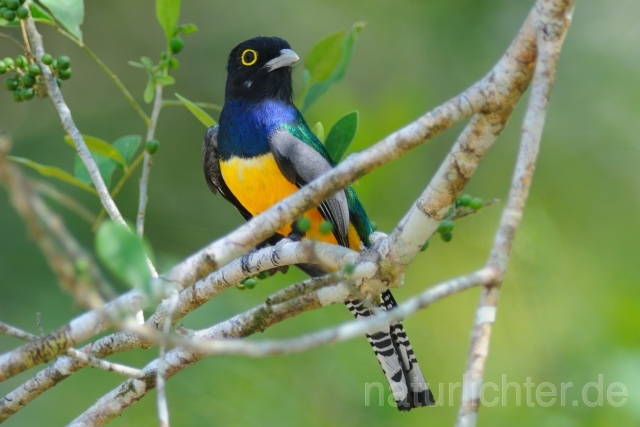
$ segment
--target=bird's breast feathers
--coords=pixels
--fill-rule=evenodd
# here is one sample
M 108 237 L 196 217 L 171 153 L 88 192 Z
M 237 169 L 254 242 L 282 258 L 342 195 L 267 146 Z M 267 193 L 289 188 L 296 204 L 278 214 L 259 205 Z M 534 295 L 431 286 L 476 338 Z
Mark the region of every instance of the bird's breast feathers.
M 234 156 L 228 159 L 220 161 L 220 170 L 226 185 L 239 202 L 252 216 L 256 216 L 297 191 L 298 187 L 289 181 L 282 173 L 278 166 L 272 153 L 269 153 L 250 158 L 245 158 Z M 324 219 L 316 207 L 303 215 L 311 220 L 311 228 L 306 234 L 308 238 L 337 245 L 337 241 L 332 233 L 326 234 L 319 233 L 320 224 Z M 354 250 L 359 250 L 360 240 L 354 227 L 350 225 L 348 234 Z M 280 235 L 287 236 L 291 231 L 292 226 L 288 225 L 277 231 Z
M 273 155 L 271 152 L 262 155 L 248 158 L 234 156 L 227 160 L 220 161 L 220 167 L 223 178 L 228 187 L 242 205 L 254 216 L 264 211 L 274 204 L 297 191 L 297 187 L 282 175 Z

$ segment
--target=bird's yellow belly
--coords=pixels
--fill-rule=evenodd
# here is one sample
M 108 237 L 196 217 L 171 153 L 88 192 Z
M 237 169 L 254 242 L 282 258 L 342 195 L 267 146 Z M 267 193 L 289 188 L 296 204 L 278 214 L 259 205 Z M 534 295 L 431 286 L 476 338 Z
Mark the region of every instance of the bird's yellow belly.
M 231 192 L 251 215 L 255 216 L 261 213 L 298 190 L 297 186 L 286 179 L 282 174 L 272 154 L 268 153 L 261 156 L 249 159 L 237 157 L 233 157 L 227 161 L 220 161 L 221 174 L 227 186 Z M 333 233 L 325 234 L 320 233 L 319 226 L 324 219 L 316 207 L 304 214 L 311 222 L 311 227 L 306 234 L 307 238 L 334 244 L 338 243 Z M 351 248 L 359 251 L 360 240 L 354 227 L 350 224 L 348 236 Z M 291 225 L 287 225 L 276 232 L 286 237 L 291 231 Z
M 297 186 L 286 179 L 282 174 L 271 152 L 267 154 L 249 159 L 236 157 L 232 157 L 229 161 L 220 161 L 221 172 L 227 186 L 242 205 L 254 216 L 261 213 L 298 190 Z M 312 225 L 306 236 L 312 239 L 337 244 L 334 234 L 322 235 L 319 231 L 319 226 L 323 219 L 319 211 L 315 208 L 303 215 L 310 219 Z M 287 225 L 276 232 L 286 237 L 291 231 L 291 225 Z

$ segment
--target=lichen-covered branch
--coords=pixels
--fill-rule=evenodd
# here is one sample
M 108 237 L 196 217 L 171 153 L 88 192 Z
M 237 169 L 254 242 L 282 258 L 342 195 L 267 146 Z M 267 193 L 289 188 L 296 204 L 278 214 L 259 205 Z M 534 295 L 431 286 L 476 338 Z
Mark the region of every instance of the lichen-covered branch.
M 476 313 L 462 396 L 462 403 L 456 425 L 460 427 L 472 427 L 476 425 L 478 410 L 480 406 L 480 392 L 484 379 L 484 370 L 487 359 L 492 328 L 495 321 L 501 283 L 505 273 L 516 231 L 520 224 L 532 180 L 541 140 L 548 103 L 555 79 L 560 50 L 569 27 L 574 4 L 571 0 L 559 1 L 547 1 L 539 2 L 533 12 L 538 55 L 529 102 L 523 125 L 519 152 L 509 194 L 496 235 L 488 264 L 497 274 L 497 280 L 484 287 Z
M 134 331 L 128 330 L 117 332 L 100 339 L 91 345 L 87 350 L 89 355 L 100 358 L 135 348 L 147 348 L 158 341 L 158 335 L 151 332 L 162 328 L 166 323 L 168 312 L 174 311 L 171 323 L 174 323 L 212 298 L 241 280 L 262 271 L 314 260 L 339 270 L 345 263 L 353 262 L 358 254 L 343 247 L 321 243 L 306 242 L 287 242 L 254 252 L 241 259 L 235 261 L 183 291 L 179 295 L 175 310 L 170 309 L 170 300 L 162 301 L 156 311 L 146 322 L 147 330 L 135 325 Z M 87 365 L 65 355 L 60 355 L 52 363 L 29 380 L 0 400 L 0 421 L 12 415 L 41 394 Z M 257 323 L 256 319 L 265 322 L 270 318 L 272 323 L 262 323 L 265 328 L 278 321 L 313 307 L 318 308 L 329 304 L 326 297 L 322 300 L 316 295 L 306 296 L 296 299 L 289 298 L 288 304 L 280 304 L 276 301 L 230 320 L 228 324 L 249 334 L 246 324 Z M 28 362 L 41 354 L 41 349 L 67 344 L 67 341 L 61 342 L 57 335 L 51 335 L 37 340 L 35 347 L 25 346 L 9 354 L 14 354 L 13 359 L 6 358 L 4 363 L 8 363 L 15 359 L 26 358 Z M 83 325 L 90 326 L 89 333 L 106 330 L 110 324 L 105 320 L 98 322 L 100 314 L 91 312 L 81 317 L 60 331 L 68 331 L 70 337 L 76 338 L 85 331 L 78 326 Z M 333 299 L 333 303 L 343 300 L 348 293 L 343 292 L 340 296 Z M 118 311 L 109 305 L 105 306 L 105 311 Z M 135 297 L 133 307 L 140 303 L 139 297 Z M 276 307 L 272 315 L 263 315 L 271 311 L 271 307 Z M 25 362 L 17 367 L 21 369 L 30 364 Z M 135 294 L 129 293 L 132 298 Z
M 365 320 L 352 320 L 341 325 L 287 340 L 262 341 L 258 342 L 234 339 L 256 331 L 253 325 L 268 326 L 273 320 L 280 321 L 286 317 L 317 307 L 317 299 L 313 296 L 316 292 L 303 297 L 298 301 L 285 303 L 280 307 L 269 307 L 264 305 L 213 327 L 190 334 L 185 346 L 170 351 L 165 358 L 167 365 L 167 378 L 210 354 L 237 354 L 253 357 L 261 357 L 278 354 L 287 354 L 299 352 L 330 343 L 340 342 L 360 336 L 385 324 L 399 320 L 447 296 L 493 280 L 493 270 L 485 269 L 474 273 L 439 284 L 408 300 L 392 311 L 384 311 Z M 83 414 L 72 422 L 69 426 L 102 425 L 138 400 L 156 386 L 151 381 L 129 380 L 104 396 Z M 150 374 L 157 370 L 157 359 L 145 367 L 144 371 Z M 340 301 L 348 296 L 348 292 L 341 295 Z

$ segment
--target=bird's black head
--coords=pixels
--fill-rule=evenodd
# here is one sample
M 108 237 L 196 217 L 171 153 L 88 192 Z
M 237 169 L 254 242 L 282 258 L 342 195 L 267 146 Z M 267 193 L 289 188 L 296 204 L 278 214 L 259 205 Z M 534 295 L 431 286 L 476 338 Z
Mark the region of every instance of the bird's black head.
M 229 56 L 227 68 L 228 76 L 227 76 L 225 100 L 241 98 L 258 101 L 264 99 L 278 99 L 290 102 L 292 97 L 291 67 L 299 58 L 284 39 L 276 37 L 263 37 L 259 36 L 241 43 L 232 50 Z

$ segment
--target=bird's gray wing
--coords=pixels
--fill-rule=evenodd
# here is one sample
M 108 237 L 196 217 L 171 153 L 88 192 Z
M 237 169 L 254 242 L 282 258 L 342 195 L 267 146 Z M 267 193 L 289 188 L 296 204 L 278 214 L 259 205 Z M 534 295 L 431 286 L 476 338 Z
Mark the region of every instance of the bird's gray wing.
M 332 168 L 331 164 L 318 152 L 285 129 L 274 132 L 269 141 L 276 163 L 285 177 L 300 188 Z M 347 236 L 349 225 L 349 213 L 347 199 L 344 190 L 340 190 L 330 198 L 321 203 L 318 208 L 324 219 L 331 222 L 334 227 L 334 234 L 339 244 L 343 246 L 350 247 Z

